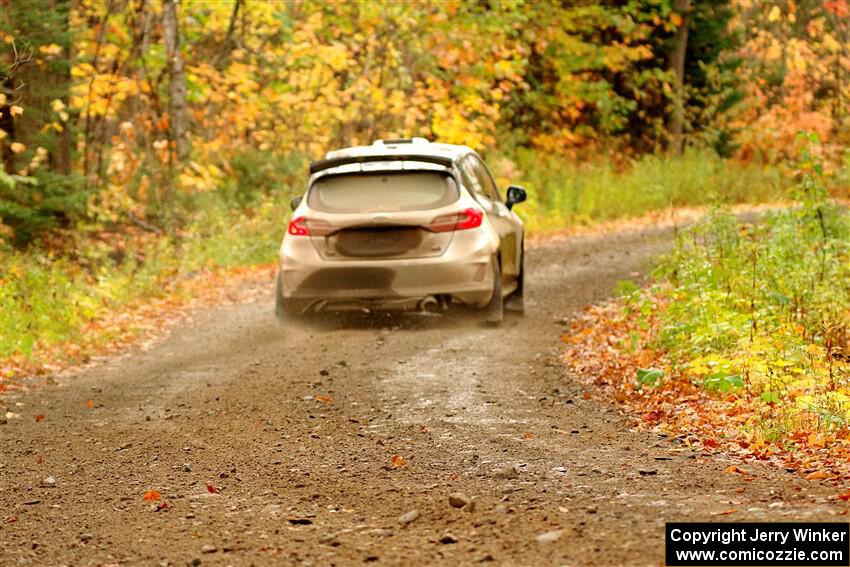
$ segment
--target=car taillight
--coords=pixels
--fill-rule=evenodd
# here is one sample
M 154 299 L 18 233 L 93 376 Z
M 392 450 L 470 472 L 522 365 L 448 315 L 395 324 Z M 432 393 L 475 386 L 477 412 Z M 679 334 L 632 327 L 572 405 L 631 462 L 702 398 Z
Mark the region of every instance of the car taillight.
M 301 216 L 291 219 L 288 228 L 288 234 L 295 236 L 309 236 L 309 230 L 307 225 L 307 221 L 306 217 Z
M 327 221 L 314 219 L 309 219 L 304 216 L 292 218 L 287 229 L 288 234 L 295 236 L 328 236 L 333 232 L 333 228 Z
M 426 228 L 433 232 L 445 232 L 469 229 L 480 227 L 483 221 L 483 212 L 475 208 L 468 208 L 458 212 L 440 216 L 435 218 Z

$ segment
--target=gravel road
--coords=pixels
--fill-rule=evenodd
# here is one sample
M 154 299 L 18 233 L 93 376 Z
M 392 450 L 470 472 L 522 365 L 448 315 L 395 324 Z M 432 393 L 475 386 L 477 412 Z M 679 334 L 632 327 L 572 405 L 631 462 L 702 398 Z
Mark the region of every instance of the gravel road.
M 6 402 L 18 414 L 0 427 L 0 565 L 350 565 L 373 562 L 380 565 L 662 565 L 664 525 L 667 520 L 833 520 L 847 509 L 826 486 L 774 468 L 753 466 L 748 476 L 728 473 L 723 459 L 695 453 L 657 434 L 631 431 L 616 409 L 585 398 L 582 387 L 561 368 L 560 319 L 574 315 L 584 304 L 606 298 L 618 280 L 636 276 L 671 239 L 664 230 L 545 240 L 528 252 L 527 316 L 509 316 L 501 328 L 484 328 L 458 317 L 350 318 L 295 328 L 281 328 L 272 317 L 271 284 L 267 301 L 204 311 L 144 352 L 135 352 Z M 142 499 L 148 490 L 162 493 L 158 501 Z

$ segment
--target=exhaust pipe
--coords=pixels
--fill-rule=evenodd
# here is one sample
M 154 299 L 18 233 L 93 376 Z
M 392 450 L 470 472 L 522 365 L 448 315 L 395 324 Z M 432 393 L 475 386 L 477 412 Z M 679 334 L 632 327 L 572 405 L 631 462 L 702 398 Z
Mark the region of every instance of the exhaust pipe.
M 418 310 L 424 313 L 437 313 L 438 311 L 439 304 L 434 296 L 429 296 L 422 299 L 418 304 Z

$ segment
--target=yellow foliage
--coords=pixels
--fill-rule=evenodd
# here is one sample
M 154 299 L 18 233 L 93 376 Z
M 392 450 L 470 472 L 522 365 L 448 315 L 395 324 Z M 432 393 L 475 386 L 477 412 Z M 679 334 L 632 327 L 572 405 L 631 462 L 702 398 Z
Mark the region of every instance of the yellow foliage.
M 781 9 L 777 6 L 773 6 L 769 14 L 768 19 L 769 22 L 775 22 L 779 20 L 781 16 Z

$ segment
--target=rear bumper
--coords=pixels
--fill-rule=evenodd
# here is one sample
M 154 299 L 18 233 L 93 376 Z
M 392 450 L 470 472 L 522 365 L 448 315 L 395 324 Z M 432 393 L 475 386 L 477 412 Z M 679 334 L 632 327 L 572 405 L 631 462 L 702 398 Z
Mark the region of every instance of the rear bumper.
M 409 309 L 416 305 L 417 300 L 434 295 L 448 295 L 468 305 L 483 306 L 491 299 L 494 281 L 490 264 L 495 248 L 485 234 L 473 234 L 476 230 L 455 239 L 451 246 L 440 257 L 388 260 L 343 260 L 329 261 L 321 258 L 307 238 L 285 238 L 280 253 L 281 289 L 284 301 L 294 310 L 302 311 L 325 300 L 338 304 L 349 301 L 356 306 L 372 306 L 382 309 Z

